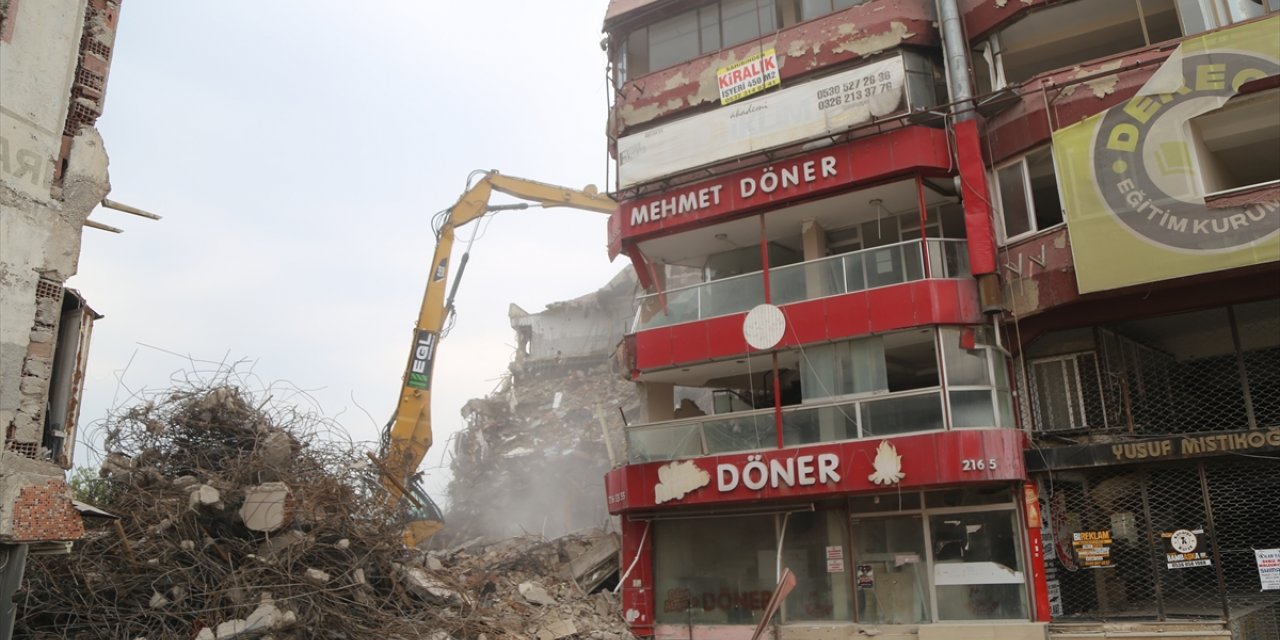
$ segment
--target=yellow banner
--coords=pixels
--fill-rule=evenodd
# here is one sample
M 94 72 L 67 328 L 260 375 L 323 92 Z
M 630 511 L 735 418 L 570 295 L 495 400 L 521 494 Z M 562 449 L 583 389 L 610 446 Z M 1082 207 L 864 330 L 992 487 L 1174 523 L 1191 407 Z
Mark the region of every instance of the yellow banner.
M 1206 205 L 1206 193 L 1221 196 L 1222 185 L 1230 186 L 1230 167 L 1223 166 L 1199 134 L 1200 128 L 1192 119 L 1220 108 L 1248 81 L 1280 74 L 1280 16 L 1183 41 L 1131 100 L 1053 133 L 1053 148 L 1080 292 L 1091 292 L 1280 260 L 1280 201 L 1221 207 Z M 1271 114 L 1264 118 L 1233 123 L 1260 132 Z

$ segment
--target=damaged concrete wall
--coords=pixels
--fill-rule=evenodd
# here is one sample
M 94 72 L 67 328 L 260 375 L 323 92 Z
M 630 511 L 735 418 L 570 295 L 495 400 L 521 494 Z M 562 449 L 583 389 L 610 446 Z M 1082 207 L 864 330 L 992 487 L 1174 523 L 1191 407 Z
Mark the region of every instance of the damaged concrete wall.
M 555 361 L 560 364 L 582 358 L 594 358 L 613 349 L 629 327 L 635 309 L 634 300 L 639 289 L 633 270 L 625 268 L 600 290 L 572 300 L 550 304 L 542 313 L 530 314 L 512 303 L 509 313 L 511 325 L 517 334 L 518 344 L 516 357 L 518 361 L 532 363 Z
M 93 123 L 101 112 L 119 4 L 114 0 L 10 0 L 3 5 L 3 22 L 0 26 L 0 74 L 6 81 L 0 96 L 0 424 L 5 442 L 0 452 L 0 542 L 73 539 L 81 529 L 78 518 L 71 509 L 61 470 L 44 447 L 45 417 L 63 302 L 63 283 L 77 271 L 83 222 L 109 191 L 106 152 Z
M 462 411 L 468 425 L 453 441 L 446 535 L 458 540 L 478 536 L 503 537 L 525 533 L 551 537 L 608 525 L 602 477 L 612 467 L 611 457 L 620 462 L 624 454 L 622 410 L 632 419 L 640 414 L 636 386 L 625 379 L 625 370 L 612 360 L 615 349 L 633 318 L 636 287 L 633 272 L 627 268 L 599 291 L 569 301 L 553 303 L 540 313 L 528 315 L 515 306 L 511 321 L 522 346 L 501 389 L 491 395 L 469 401 Z

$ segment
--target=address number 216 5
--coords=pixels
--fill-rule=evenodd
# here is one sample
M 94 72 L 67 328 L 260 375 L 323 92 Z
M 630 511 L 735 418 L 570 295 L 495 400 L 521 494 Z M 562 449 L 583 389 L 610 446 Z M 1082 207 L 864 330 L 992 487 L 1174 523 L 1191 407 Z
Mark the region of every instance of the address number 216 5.
M 973 471 L 978 471 L 995 470 L 997 467 L 997 458 L 989 458 L 987 459 L 961 459 L 962 471 L 968 472 Z

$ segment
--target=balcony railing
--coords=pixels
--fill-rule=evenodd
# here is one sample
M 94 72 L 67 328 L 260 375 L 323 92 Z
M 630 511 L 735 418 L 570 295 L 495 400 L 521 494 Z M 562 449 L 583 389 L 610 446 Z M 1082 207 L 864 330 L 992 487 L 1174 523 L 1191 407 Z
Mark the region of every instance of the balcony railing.
M 817 443 L 896 435 L 905 433 L 943 430 L 944 422 L 941 392 L 937 389 L 880 395 L 822 405 L 803 405 L 784 408 L 782 414 L 783 446 L 798 446 Z M 777 446 L 775 411 L 771 408 L 631 427 L 627 428 L 628 458 L 633 463 L 773 448 Z
M 778 305 L 894 285 L 924 279 L 926 272 L 921 250 L 924 245 L 917 239 L 770 269 L 772 303 Z M 748 311 L 763 301 L 763 272 L 754 272 L 644 296 L 640 300 L 632 331 L 639 331 Z M 930 278 L 963 278 L 969 275 L 967 244 L 963 239 L 927 239 Z

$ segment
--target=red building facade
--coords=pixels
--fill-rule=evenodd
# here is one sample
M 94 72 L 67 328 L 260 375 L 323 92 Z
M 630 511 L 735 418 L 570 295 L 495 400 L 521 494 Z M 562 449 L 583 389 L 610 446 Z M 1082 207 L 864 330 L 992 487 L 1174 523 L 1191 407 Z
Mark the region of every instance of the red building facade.
M 1071 195 L 1089 191 L 1061 176 L 1074 122 L 1132 103 L 1170 55 L 1190 55 L 1205 30 L 1266 51 L 1270 43 L 1235 26 L 1268 25 L 1267 10 L 1244 13 L 1144 0 L 1129 10 L 1091 0 L 1061 3 L 727 0 L 700 2 L 614 0 L 604 22 L 616 85 L 609 127 L 620 205 L 609 226 L 610 252 L 628 257 L 647 291 L 621 353 L 645 400 L 645 413 L 627 428 L 628 462 L 606 477 L 608 504 L 623 528 L 623 608 L 636 634 L 660 637 L 750 637 L 785 569 L 796 578 L 775 619 L 784 637 L 857 637 L 869 628 L 888 637 L 1045 637 L 1047 622 L 1066 616 L 1055 558 L 1045 559 L 1048 490 L 1038 475 L 1053 468 L 1027 453 L 1056 444 L 1042 441 L 1023 348 L 1062 327 L 1085 324 L 1072 305 L 1105 306 L 1126 283 L 1078 284 L 1063 211 L 1086 211 Z M 1209 267 L 1180 267 L 1260 279 L 1273 272 L 1267 188 L 1249 183 L 1241 214 L 1256 233 Z M 1201 73 L 1221 101 L 1265 87 L 1276 72 L 1251 59 Z M 1171 265 L 1144 281 L 1166 281 L 1184 275 Z M 1201 145 L 1230 152 L 1231 133 Z M 1043 146 L 1064 130 L 1062 145 Z

